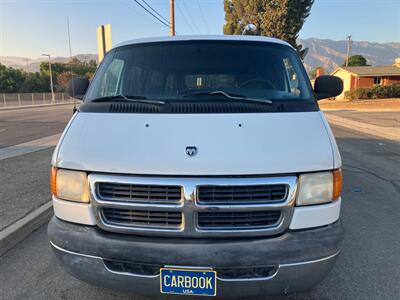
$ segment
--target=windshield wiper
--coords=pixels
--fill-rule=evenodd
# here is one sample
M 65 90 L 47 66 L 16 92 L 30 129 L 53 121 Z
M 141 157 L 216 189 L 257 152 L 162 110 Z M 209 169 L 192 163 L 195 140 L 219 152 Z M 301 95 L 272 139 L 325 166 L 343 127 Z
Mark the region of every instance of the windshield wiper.
M 165 104 L 165 102 L 160 100 L 149 100 L 144 96 L 136 95 L 132 95 L 126 96 L 122 94 L 116 94 L 118 95 L 102 97 L 91 100 L 91 102 L 107 102 L 116 100 L 123 101 L 132 102 L 136 102 L 152 104 Z
M 271 104 L 273 103 L 272 101 L 267 99 L 251 98 L 244 95 L 234 94 L 232 94 L 219 90 L 215 91 L 205 92 L 201 92 L 193 93 L 186 96 L 196 96 L 215 95 L 221 95 L 227 98 L 235 100 L 244 100 L 252 102 L 267 104 Z

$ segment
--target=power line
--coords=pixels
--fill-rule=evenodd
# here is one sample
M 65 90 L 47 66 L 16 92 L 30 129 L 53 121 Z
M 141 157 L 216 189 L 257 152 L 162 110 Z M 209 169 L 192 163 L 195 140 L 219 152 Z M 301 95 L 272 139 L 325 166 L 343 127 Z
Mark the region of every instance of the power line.
M 138 10 L 142 9 L 135 4 L 134 4 L 132 0 L 126 0 L 122 2 L 128 9 L 133 11 L 135 14 L 140 13 L 143 11 L 141 10 L 140 11 L 140 12 Z M 143 16 L 148 20 L 153 21 L 153 19 L 151 15 L 144 13 Z M 133 5 L 134 7 L 131 6 Z
M 185 8 L 186 8 L 187 11 L 190 19 L 192 19 L 193 21 L 192 23 L 194 27 L 195 27 L 197 32 L 200 33 L 200 30 L 198 28 L 196 22 L 195 24 L 194 19 L 191 15 L 189 11 L 189 10 L 186 5 L 186 1 L 182 0 L 183 3 Z
M 144 0 L 141 1 L 151 10 L 157 15 L 165 21 L 165 22 L 169 23 L 169 20 L 164 17 L 164 16 L 159 13 Z
M 161 19 L 153 13 L 137 0 L 134 0 L 135 4 L 136 3 L 147 12 L 157 20 L 163 25 L 169 28 L 171 26 L 167 23 L 169 22 L 166 22 Z
M 202 19 L 205 24 L 206 30 L 207 28 L 207 33 L 211 33 L 210 32 L 208 25 L 208 24 L 204 15 L 203 11 L 199 2 L 199 0 L 196 0 L 197 4 L 199 8 Z
M 186 24 L 190 29 L 193 34 L 195 34 L 196 33 L 192 26 L 192 25 L 188 20 L 186 16 L 182 10 L 180 6 L 178 0 L 176 3 L 179 11 L 180 13 L 183 17 Z

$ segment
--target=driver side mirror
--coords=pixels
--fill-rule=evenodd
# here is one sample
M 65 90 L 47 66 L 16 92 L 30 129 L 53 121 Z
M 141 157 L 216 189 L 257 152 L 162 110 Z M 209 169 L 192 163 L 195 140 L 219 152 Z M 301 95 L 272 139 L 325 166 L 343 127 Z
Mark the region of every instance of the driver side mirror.
M 324 75 L 320 76 L 315 79 L 314 88 L 315 93 L 317 98 L 317 100 L 334 97 L 337 96 L 342 93 L 343 89 L 343 81 L 339 77 L 328 75 Z
M 66 88 L 67 92 L 71 97 L 76 98 L 82 100 L 88 88 L 90 82 L 89 81 L 86 77 L 76 77 L 71 79 L 68 83 Z

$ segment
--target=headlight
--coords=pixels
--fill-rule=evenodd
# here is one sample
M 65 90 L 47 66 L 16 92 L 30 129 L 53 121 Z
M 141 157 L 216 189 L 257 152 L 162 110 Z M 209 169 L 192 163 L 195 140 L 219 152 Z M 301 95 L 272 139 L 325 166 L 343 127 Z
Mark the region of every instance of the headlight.
M 53 195 L 60 199 L 88 203 L 89 201 L 89 187 L 88 183 L 87 174 L 84 172 L 59 169 L 53 167 L 51 170 L 51 177 L 50 181 L 51 191 Z
M 328 203 L 336 200 L 340 197 L 342 189 L 342 174 L 340 169 L 338 169 L 333 171 L 304 174 L 300 175 L 299 180 L 299 188 L 296 203 L 299 206 Z

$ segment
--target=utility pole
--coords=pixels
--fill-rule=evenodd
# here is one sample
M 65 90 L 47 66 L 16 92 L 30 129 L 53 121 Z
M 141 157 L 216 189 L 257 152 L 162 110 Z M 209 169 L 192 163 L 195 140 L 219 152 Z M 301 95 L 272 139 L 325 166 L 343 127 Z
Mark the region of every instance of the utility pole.
M 346 61 L 346 67 L 348 67 L 349 58 L 350 52 L 351 42 L 351 38 L 352 36 L 350 35 L 346 37 L 348 40 L 347 50 Z
M 42 56 L 44 56 L 48 57 L 49 61 L 49 68 L 50 84 L 52 97 L 52 101 L 53 103 L 55 99 L 54 98 L 54 90 L 53 86 L 52 71 L 51 62 L 51 58 L 50 54 L 42 54 Z
M 171 36 L 175 36 L 176 32 L 175 31 L 175 21 L 174 4 L 174 0 L 170 0 L 170 34 Z

